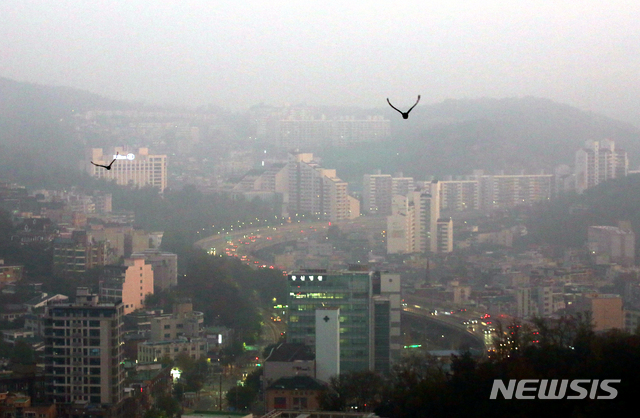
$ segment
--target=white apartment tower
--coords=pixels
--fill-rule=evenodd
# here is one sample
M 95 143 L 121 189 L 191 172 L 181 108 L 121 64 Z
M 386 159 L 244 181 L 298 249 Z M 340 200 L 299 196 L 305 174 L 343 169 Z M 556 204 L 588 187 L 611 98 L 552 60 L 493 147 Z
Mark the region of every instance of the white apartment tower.
M 372 215 L 388 216 L 392 214 L 391 212 L 393 192 L 393 180 L 390 174 L 365 174 L 363 177 L 363 190 L 362 194 L 363 200 L 363 210 Z
M 401 173 L 397 173 L 395 178 L 388 174 L 381 174 L 378 170 L 378 174 L 365 174 L 363 177 L 363 210 L 372 215 L 388 216 L 392 214 L 392 200 L 394 195 L 408 196 L 415 189 L 413 177 L 403 177 Z
M 437 224 L 440 214 L 440 183 L 437 181 L 433 181 L 427 185 L 427 189 L 413 193 L 413 199 L 415 207 L 415 224 L 414 228 L 415 232 L 416 250 L 419 252 L 437 252 L 438 245 Z
M 480 185 L 478 180 L 451 180 L 439 182 L 441 186 L 440 191 L 441 210 L 446 211 L 457 211 L 476 210 L 480 209 Z
M 410 205 L 408 197 L 397 195 L 393 196 L 392 209 L 392 214 L 387 217 L 387 226 L 386 230 L 387 246 L 387 254 L 407 254 L 416 252 L 415 243 L 415 208 L 412 202 Z
M 387 252 L 391 254 L 398 253 L 434 252 L 448 252 L 452 250 L 452 222 L 449 218 L 443 224 L 440 235 L 438 231 L 438 221 L 440 217 L 440 184 L 435 181 L 428 184 L 427 189 L 409 193 L 408 198 L 397 194 L 393 198 L 393 214 L 387 217 Z M 441 246 L 438 240 L 444 240 Z
M 442 218 L 437 220 L 437 253 L 448 253 L 453 251 L 453 222 L 451 218 Z
M 403 177 L 402 173 L 397 173 L 395 177 L 392 178 L 392 195 L 400 195 L 405 196 L 409 195 L 409 193 L 413 192 L 415 188 L 414 183 L 414 179 L 411 177 Z
M 602 141 L 587 141 L 584 147 L 576 152 L 575 161 L 575 169 L 576 191 L 580 193 L 589 188 L 597 185 L 609 179 L 625 177 L 628 173 L 628 156 L 625 150 L 616 149 L 614 141 L 606 139 Z
M 337 221 L 347 219 L 352 219 L 359 216 L 359 207 L 357 213 L 352 213 L 353 203 L 348 194 L 348 184 L 337 177 L 335 169 L 327 169 L 320 166 L 313 158 L 313 154 L 296 152 L 289 155 L 288 171 L 289 179 L 288 196 L 289 212 L 293 214 L 306 213 L 331 221 Z
M 506 208 L 522 205 L 530 205 L 536 202 L 545 201 L 551 197 L 552 193 L 554 175 L 536 174 L 538 175 L 485 175 L 480 177 L 481 209 L 488 210 Z
M 120 185 L 131 185 L 139 187 L 149 186 L 158 187 L 162 193 L 167 186 L 167 155 L 151 155 L 148 148 L 139 148 L 136 153 L 124 147 L 115 147 L 113 151 L 105 154 L 101 148 L 92 148 L 90 158 L 95 164 L 108 165 L 115 158 L 117 158 L 110 170 L 90 164 L 89 162 L 84 163 L 88 173 L 94 177 L 115 180 Z

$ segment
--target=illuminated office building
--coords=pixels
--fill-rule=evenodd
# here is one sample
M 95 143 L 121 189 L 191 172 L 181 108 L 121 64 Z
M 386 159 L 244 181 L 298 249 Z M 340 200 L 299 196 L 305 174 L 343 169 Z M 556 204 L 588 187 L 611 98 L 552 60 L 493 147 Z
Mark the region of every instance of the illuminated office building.
M 124 147 L 115 147 L 112 152 L 108 152 L 104 153 L 102 148 L 93 148 L 91 151 L 90 160 L 97 164 L 108 165 L 115 158 L 117 158 L 110 170 L 92 165 L 87 161 L 85 164 L 88 173 L 94 177 L 110 180 L 116 180 L 117 184 L 122 185 L 130 185 L 140 187 L 149 186 L 158 187 L 162 193 L 167 186 L 167 155 L 151 155 L 148 148 L 140 148 L 135 152 Z
M 339 369 L 341 373 L 351 371 L 374 370 L 386 373 L 393 362 L 400 358 L 400 316 L 401 304 L 399 275 L 370 271 L 358 265 L 352 269 L 345 271 L 305 270 L 294 272 L 288 275 L 289 307 L 288 342 L 315 345 L 316 329 L 316 310 L 331 308 L 339 308 L 339 328 L 340 360 Z

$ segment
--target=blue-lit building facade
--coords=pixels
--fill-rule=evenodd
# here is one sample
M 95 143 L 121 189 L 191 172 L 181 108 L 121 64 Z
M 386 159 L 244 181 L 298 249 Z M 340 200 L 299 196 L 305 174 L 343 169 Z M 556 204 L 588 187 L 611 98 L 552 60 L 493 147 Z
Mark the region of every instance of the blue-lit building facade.
M 313 345 L 315 338 L 315 312 L 317 308 L 336 307 L 340 308 L 340 373 L 351 371 L 374 370 L 387 373 L 391 363 L 399 359 L 401 343 L 400 326 L 400 316 L 401 304 L 399 275 L 370 271 L 360 265 L 356 268 L 342 271 L 330 271 L 319 269 L 291 272 L 288 276 L 288 291 L 289 321 L 287 335 L 287 342 Z

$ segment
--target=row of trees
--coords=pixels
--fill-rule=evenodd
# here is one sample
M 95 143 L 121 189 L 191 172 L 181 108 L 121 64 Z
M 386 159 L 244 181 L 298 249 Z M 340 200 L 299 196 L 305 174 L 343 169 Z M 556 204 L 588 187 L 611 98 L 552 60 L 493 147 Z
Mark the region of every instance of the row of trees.
M 234 329 L 240 340 L 249 343 L 254 343 L 258 338 L 262 321 L 258 308 L 272 302 L 273 298 L 282 301 L 286 295 L 286 282 L 281 272 L 270 269 L 255 270 L 233 258 L 212 256 L 201 250 L 191 249 L 185 256 L 186 274 L 179 277 L 179 289 L 157 293 L 148 297 L 144 303 L 149 307 L 157 307 L 169 310 L 174 302 L 180 298 L 188 297 L 192 300 L 195 310 L 202 311 L 205 316 L 205 323 L 221 325 Z
M 320 398 L 322 409 L 345 411 L 375 411 L 379 416 L 396 418 L 431 417 L 539 416 L 541 410 L 552 416 L 597 417 L 621 412 L 633 402 L 636 391 L 640 384 L 640 335 L 616 330 L 604 334 L 594 333 L 588 316 L 564 317 L 554 322 L 537 320 L 531 329 L 518 323 L 508 324 L 499 332 L 495 342 L 501 348 L 488 357 L 475 357 L 468 353 L 452 357 L 450 365 L 446 366 L 427 354 L 416 354 L 405 358 L 394 366 L 389 376 L 384 377 L 372 372 L 351 372 L 332 379 L 328 389 Z M 604 401 L 595 399 L 575 400 L 511 400 L 500 398 L 491 401 L 490 394 L 495 379 L 600 379 L 621 379 L 620 384 L 616 386 L 619 395 L 613 400 Z

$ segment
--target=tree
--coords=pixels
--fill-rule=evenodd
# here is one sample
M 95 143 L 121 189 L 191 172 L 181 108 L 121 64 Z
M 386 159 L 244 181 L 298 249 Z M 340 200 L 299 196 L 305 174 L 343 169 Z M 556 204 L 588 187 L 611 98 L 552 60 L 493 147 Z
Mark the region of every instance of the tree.
M 383 382 L 381 376 L 373 371 L 353 371 L 330 378 L 329 387 L 320 396 L 319 400 L 321 409 L 325 410 L 342 411 L 347 411 L 354 407 L 359 411 L 371 411 L 381 403 L 381 395 L 383 387 Z
M 252 388 L 245 386 L 237 386 L 232 388 L 227 392 L 226 397 L 228 404 L 237 410 L 246 410 L 252 405 L 256 398 L 257 394 Z
M 179 401 L 167 394 L 158 397 L 156 401 L 156 408 L 164 413 L 168 417 L 173 417 L 177 415 L 181 411 L 181 407 Z
M 264 367 L 258 367 L 248 374 L 245 380 L 244 385 L 257 393 L 261 392 L 261 378 L 264 373 Z
M 34 351 L 30 344 L 25 341 L 19 338 L 15 343 L 12 351 L 11 358 L 12 363 L 17 364 L 25 365 L 34 364 L 35 360 Z
M 172 416 L 173 415 L 167 415 L 167 414 L 164 410 L 155 408 L 153 408 L 145 412 L 144 417 L 145 418 L 168 418 Z

